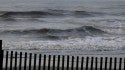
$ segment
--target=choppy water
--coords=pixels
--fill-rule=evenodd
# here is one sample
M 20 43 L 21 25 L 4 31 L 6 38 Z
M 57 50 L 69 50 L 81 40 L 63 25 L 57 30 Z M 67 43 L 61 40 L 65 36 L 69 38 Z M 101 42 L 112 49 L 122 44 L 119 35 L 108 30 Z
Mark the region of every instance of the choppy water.
M 75 0 L 24 0 L 11 0 L 13 1 L 7 0 L 1 0 L 0 3 L 0 37 L 4 42 L 3 47 L 4 49 L 21 50 L 31 50 L 42 51 L 42 53 L 49 53 L 58 54 L 60 51 L 60 54 L 80 54 L 78 55 L 87 54 L 124 54 L 125 42 L 125 36 L 124 38 L 125 32 L 125 1 L 95 1 Z

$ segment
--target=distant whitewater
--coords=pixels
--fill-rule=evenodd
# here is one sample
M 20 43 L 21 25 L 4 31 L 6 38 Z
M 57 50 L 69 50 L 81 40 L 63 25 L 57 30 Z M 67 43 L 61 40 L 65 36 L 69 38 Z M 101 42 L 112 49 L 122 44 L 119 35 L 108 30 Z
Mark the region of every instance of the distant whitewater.
M 125 12 L 124 6 L 125 2 L 123 1 L 97 1 L 69 0 L 64 0 L 63 2 L 59 0 L 48 1 L 48 0 L 43 1 L 39 0 L 35 2 L 31 0 L 31 1 L 28 0 L 28 4 L 24 1 L 22 0 L 21 2 L 17 1 L 16 0 L 14 5 L 13 5 L 9 2 L 0 1 L 0 37 L 3 41 L 3 49 L 8 50 L 31 51 L 36 53 L 55 54 L 59 54 L 80 55 L 85 55 L 92 54 L 90 55 L 99 54 L 109 54 L 113 55 L 125 54 L 125 36 L 124 38 L 125 32 Z M 5 6 L 4 4 L 8 5 L 9 6 Z

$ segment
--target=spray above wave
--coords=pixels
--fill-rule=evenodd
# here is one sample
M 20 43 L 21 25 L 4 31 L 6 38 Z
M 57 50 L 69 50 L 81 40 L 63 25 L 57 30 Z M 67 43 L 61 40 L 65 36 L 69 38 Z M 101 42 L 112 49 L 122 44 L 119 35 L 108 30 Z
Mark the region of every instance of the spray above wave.
M 97 15 L 101 15 L 105 13 L 95 12 L 81 11 L 75 11 L 61 10 L 46 10 L 44 11 L 31 11 L 17 12 L 19 11 L 16 12 L 12 11 L 6 12 L 6 10 L 3 14 L 2 13 L 0 17 L 5 18 L 19 18 L 17 17 L 22 18 L 39 18 L 49 16 L 68 16 L 81 17 L 91 17 Z
M 91 26 L 82 26 L 82 27 L 71 29 L 67 29 L 63 30 L 59 29 L 49 29 L 45 28 L 43 29 L 39 29 L 25 30 L 6 30 L 1 32 L 1 34 L 5 35 L 9 35 L 11 34 L 14 35 L 12 34 L 19 35 L 31 35 L 42 36 L 46 37 L 45 36 L 49 38 L 56 38 L 60 37 L 64 38 L 69 37 L 77 37 L 92 36 L 101 35 L 108 34 L 102 30 L 95 28 Z

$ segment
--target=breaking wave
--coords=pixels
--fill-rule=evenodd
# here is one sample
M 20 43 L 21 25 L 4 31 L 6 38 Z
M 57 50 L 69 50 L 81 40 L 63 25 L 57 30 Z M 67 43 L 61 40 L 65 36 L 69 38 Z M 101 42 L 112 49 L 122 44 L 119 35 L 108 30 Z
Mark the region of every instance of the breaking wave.
M 0 17 L 5 18 L 39 18 L 49 16 L 68 16 L 81 17 L 89 17 L 90 16 L 91 17 L 96 15 L 100 15 L 101 13 L 101 15 L 105 13 L 96 12 L 82 11 L 75 11 L 61 10 L 46 10 L 44 11 L 22 11 L 24 12 L 18 11 L 20 12 L 16 11 L 18 12 L 12 11 L 7 11 L 9 12 L 6 11 L 1 14 Z
M 70 29 L 64 29 L 66 30 L 58 29 L 48 29 L 46 28 L 42 29 L 38 29 L 24 30 L 7 30 L 1 31 L 1 34 L 14 34 L 21 35 L 32 34 L 41 35 L 45 35 L 51 38 L 52 37 L 56 37 L 60 36 L 65 37 L 71 37 L 71 36 L 75 37 L 79 36 L 84 37 L 82 36 L 87 36 L 102 35 L 107 33 L 105 32 L 104 31 L 99 29 L 92 26 L 82 26 L 82 27 Z

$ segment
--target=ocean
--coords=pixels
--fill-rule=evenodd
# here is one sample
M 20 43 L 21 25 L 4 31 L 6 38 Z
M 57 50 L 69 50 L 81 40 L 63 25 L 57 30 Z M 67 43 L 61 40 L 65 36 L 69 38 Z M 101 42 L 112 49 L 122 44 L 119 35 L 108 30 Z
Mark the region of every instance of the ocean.
M 37 53 L 49 54 L 74 55 L 121 55 L 125 54 L 125 36 L 124 38 L 125 32 L 125 1 L 121 1 L 117 0 L 118 1 L 111 0 L 113 1 L 107 0 L 103 1 L 95 0 L 47 0 L 10 0 L 0 0 L 0 39 L 3 40 L 3 49 L 6 50 L 31 51 Z

